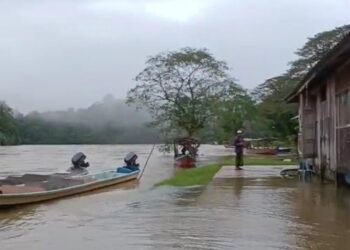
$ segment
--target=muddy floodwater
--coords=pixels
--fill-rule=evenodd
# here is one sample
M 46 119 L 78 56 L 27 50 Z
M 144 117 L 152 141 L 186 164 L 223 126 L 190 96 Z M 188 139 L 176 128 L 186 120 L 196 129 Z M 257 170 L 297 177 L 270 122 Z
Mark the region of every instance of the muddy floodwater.
M 171 155 L 164 155 L 155 151 L 140 183 L 134 182 L 88 194 L 27 206 L 0 210 L 0 250 L 14 249 L 39 250 L 43 249 L 60 250 L 80 249 L 87 250 L 99 249 L 103 250 L 116 249 L 251 249 L 350 249 L 350 190 L 336 190 L 333 185 L 320 185 L 316 180 L 312 183 L 303 183 L 297 180 L 287 180 L 280 177 L 216 182 L 204 187 L 175 188 L 169 187 L 152 188 L 153 184 L 174 174 L 174 169 Z M 139 155 L 141 165 L 145 161 L 152 145 L 109 145 L 107 146 L 34 146 L 0 147 L 0 175 L 19 174 L 24 172 L 45 173 L 63 171 L 69 166 L 71 156 L 78 151 L 86 153 L 90 162 L 90 172 L 109 169 L 121 165 L 123 156 L 131 150 Z M 203 145 L 200 152 L 201 164 L 212 161 L 221 156 L 231 154 L 231 150 L 218 146 Z

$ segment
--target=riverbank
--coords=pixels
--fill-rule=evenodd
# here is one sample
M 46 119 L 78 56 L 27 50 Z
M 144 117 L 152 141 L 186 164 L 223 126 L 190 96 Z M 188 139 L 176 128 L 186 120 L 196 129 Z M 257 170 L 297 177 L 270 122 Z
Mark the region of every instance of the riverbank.
M 155 186 L 161 186 L 165 185 L 170 186 L 185 186 L 204 185 L 208 184 L 216 173 L 218 171 L 219 171 L 222 166 L 221 164 L 211 164 L 213 165 L 209 165 L 197 168 L 194 168 L 182 171 L 177 174 L 173 177 L 162 181 L 156 184 Z
M 208 165 L 202 167 L 194 168 L 178 172 L 174 177 L 161 181 L 154 185 L 156 186 L 177 186 L 179 187 L 186 186 L 205 185 L 209 183 L 217 172 L 223 167 L 221 166 L 234 165 L 234 158 L 230 157 L 224 157 L 222 160 L 216 163 Z M 293 166 L 297 165 L 297 159 L 294 157 L 286 157 L 264 156 L 246 156 L 244 160 L 245 162 L 245 166 Z

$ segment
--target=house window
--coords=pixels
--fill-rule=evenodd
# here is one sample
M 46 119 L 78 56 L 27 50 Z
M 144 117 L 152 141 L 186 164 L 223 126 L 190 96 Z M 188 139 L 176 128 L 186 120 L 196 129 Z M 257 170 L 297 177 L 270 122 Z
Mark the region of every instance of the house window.
M 337 113 L 337 125 L 338 127 L 347 126 L 349 125 L 350 127 L 350 90 L 348 89 L 346 90 L 345 90 L 336 95 Z

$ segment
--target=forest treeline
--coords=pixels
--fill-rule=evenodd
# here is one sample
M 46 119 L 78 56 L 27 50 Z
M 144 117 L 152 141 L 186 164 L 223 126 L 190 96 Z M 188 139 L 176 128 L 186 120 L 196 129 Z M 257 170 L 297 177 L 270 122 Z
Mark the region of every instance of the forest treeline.
M 246 137 L 271 137 L 276 138 L 286 143 L 292 143 L 296 140 L 298 125 L 297 119 L 293 119 L 297 114 L 297 105 L 287 103 L 283 100 L 296 86 L 310 69 L 332 48 L 347 34 L 350 29 L 349 24 L 331 30 L 319 33 L 308 39 L 304 46 L 296 51 L 296 59 L 288 63 L 288 69 L 283 74 L 271 77 L 251 91 L 234 82 L 229 84 L 225 94 L 220 100 L 212 100 L 213 107 L 210 119 L 206 119 L 194 136 L 198 137 L 204 142 L 213 142 L 224 143 L 228 141 L 236 129 L 244 129 Z M 122 100 L 115 99 L 112 95 L 108 95 L 101 101 L 96 103 L 85 109 L 45 112 L 34 112 L 24 115 L 14 111 L 4 102 L 0 103 L 0 145 L 33 144 L 83 144 L 150 143 L 163 141 L 162 133 L 154 123 L 150 125 L 154 118 L 148 110 L 138 110 L 133 106 L 129 106 Z M 180 53 L 193 57 L 191 61 L 203 51 L 192 49 L 186 49 Z M 147 80 L 147 75 L 139 74 L 139 78 L 143 81 Z M 164 55 L 160 54 L 154 62 L 163 60 Z M 137 91 L 135 87 L 133 97 L 139 97 Z M 199 114 L 201 110 L 201 104 L 197 104 Z M 177 61 L 185 58 L 176 58 Z M 206 105 L 211 105 L 207 100 Z
M 118 144 L 153 143 L 158 140 L 157 132 L 148 126 L 151 117 L 144 111 L 137 111 L 134 107 L 130 107 L 124 103 L 124 101 L 115 99 L 112 95 L 108 95 L 101 101 L 96 103 L 85 109 L 44 112 L 32 112 L 26 115 L 19 114 L 13 111 L 4 103 L 0 104 L 1 123 L 0 127 L 1 135 L 0 140 L 3 145 L 26 144 Z

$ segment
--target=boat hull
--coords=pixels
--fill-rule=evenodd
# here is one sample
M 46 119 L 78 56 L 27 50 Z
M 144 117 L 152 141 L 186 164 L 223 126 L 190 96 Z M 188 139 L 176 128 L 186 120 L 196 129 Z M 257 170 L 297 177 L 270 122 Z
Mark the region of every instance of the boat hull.
M 278 148 L 277 150 L 278 154 L 286 154 L 291 153 L 292 149 L 290 148 Z
M 194 157 L 187 155 L 182 155 L 175 157 L 175 164 L 177 167 L 186 168 L 190 168 L 195 167 L 196 159 Z
M 275 149 L 247 149 L 246 152 L 248 154 L 269 155 L 275 155 L 279 152 Z
M 94 190 L 134 180 L 137 178 L 139 171 L 134 172 L 129 174 L 121 174 L 109 177 L 110 178 L 103 178 L 99 179 L 79 185 L 76 185 L 59 189 L 44 191 L 25 193 L 0 194 L 0 206 L 20 205 L 40 202 L 50 200 L 61 198 Z M 87 178 L 90 176 L 85 176 L 81 178 Z

